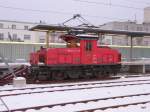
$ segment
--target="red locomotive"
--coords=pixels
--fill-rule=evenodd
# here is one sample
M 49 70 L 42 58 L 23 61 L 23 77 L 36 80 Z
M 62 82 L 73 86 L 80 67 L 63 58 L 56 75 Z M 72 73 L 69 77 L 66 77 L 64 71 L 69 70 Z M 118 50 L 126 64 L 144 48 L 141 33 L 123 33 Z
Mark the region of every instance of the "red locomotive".
M 57 80 L 61 80 L 69 78 L 74 79 L 82 78 L 99 77 L 109 76 L 109 74 L 115 74 L 120 70 L 121 66 L 120 61 L 121 63 L 121 54 L 116 50 L 114 50 L 108 47 L 98 47 L 97 44 L 98 36 L 80 35 L 76 35 L 66 34 L 59 37 L 62 38 L 67 43 L 66 48 L 41 48 L 39 51 L 31 53 L 30 56 L 31 70 L 31 74 L 33 74 L 35 79 L 41 80 L 41 79 L 45 80 L 50 79 Z

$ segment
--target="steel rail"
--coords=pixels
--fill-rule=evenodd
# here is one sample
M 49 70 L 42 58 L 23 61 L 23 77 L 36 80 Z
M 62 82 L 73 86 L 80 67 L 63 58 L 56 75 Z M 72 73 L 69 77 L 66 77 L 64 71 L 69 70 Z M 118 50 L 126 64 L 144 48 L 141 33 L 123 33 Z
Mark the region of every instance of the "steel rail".
M 113 84 L 117 83 L 132 82 L 137 82 L 146 81 L 150 81 L 150 79 L 146 79 L 148 80 L 144 79 L 142 80 L 136 80 L 122 81 L 116 81 L 102 82 L 92 82 L 88 83 L 90 82 L 85 83 L 87 82 L 81 83 L 83 82 L 79 83 L 81 82 L 77 83 L 75 81 L 75 84 L 71 84 L 59 83 L 60 84 L 65 84 L 63 85 L 54 85 L 46 86 L 32 87 L 21 88 L 11 89 L 1 89 L 0 92 L 9 91 L 19 90 L 34 89 L 39 89 L 39 88 L 43 89 L 48 88 L 63 87 L 69 87 L 76 86 L 89 85 L 104 84 L 108 84 L 113 83 Z
M 121 98 L 127 98 L 131 97 L 140 96 L 150 95 L 150 93 L 145 93 L 141 94 L 135 94 L 129 95 L 119 96 L 104 98 L 95 99 L 85 100 L 70 102 L 62 103 L 47 105 L 35 106 L 31 107 L 27 107 L 15 109 L 11 109 L 10 111 L 12 112 L 17 111 L 25 111 L 29 109 L 33 109 L 37 110 L 41 109 L 45 107 L 51 108 L 55 106 L 65 106 L 69 104 L 85 103 L 92 102 L 90 101 L 96 102 L 102 100 L 106 100 L 113 99 L 115 100 Z M 142 102 L 137 102 L 128 104 L 124 104 L 111 106 L 98 108 L 86 110 L 78 111 L 81 112 L 93 112 L 95 110 L 99 110 L 97 109 L 101 110 L 99 109 L 104 110 L 110 108 L 115 108 L 123 106 L 134 105 L 148 103 L 150 103 L 150 101 L 144 101 Z M 1 111 L 4 112 L 9 112 L 7 111 Z
M 93 112 L 97 110 L 104 110 L 112 108 L 110 109 L 114 108 L 123 107 L 126 107 L 132 105 L 136 105 L 143 104 L 150 103 L 150 101 L 145 101 L 141 102 L 131 103 L 126 104 L 118 105 L 111 106 L 99 108 L 91 109 L 79 111 L 76 112 Z M 136 110 L 135 109 L 135 111 L 136 111 Z
M 77 88 L 69 89 L 63 89 L 53 90 L 49 90 L 45 91 L 47 90 L 43 91 L 31 92 L 18 93 L 10 94 L 6 94 L 0 95 L 0 97 L 13 96 L 19 95 L 32 94 L 40 93 L 49 92 L 56 92 L 67 91 L 78 90 L 91 89 L 104 88 L 110 87 L 114 87 L 127 86 L 141 85 L 146 84 L 150 84 L 150 82 L 148 83 L 143 83 L 131 84 L 117 85 L 112 85 L 104 86 L 90 87 L 83 87 L 79 88 L 81 87 Z

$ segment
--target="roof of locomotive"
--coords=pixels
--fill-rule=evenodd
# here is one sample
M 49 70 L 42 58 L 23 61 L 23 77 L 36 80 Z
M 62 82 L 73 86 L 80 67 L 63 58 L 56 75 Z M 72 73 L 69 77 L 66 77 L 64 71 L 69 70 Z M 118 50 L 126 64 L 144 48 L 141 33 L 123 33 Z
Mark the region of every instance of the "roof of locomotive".
M 65 34 L 67 35 L 61 35 L 60 38 L 61 38 L 65 41 L 68 42 L 72 40 L 74 40 L 78 42 L 78 41 L 83 40 L 98 40 L 98 36 L 92 35 L 83 34 L 77 35 Z

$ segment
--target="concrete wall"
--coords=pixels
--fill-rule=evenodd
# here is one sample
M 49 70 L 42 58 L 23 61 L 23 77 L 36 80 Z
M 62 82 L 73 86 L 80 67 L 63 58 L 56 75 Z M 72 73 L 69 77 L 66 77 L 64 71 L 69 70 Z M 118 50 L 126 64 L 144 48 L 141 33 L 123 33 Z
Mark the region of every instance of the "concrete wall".
M 29 60 L 29 54 L 32 52 L 40 49 L 40 46 L 44 46 L 46 44 L 35 43 L 37 44 L 21 43 L 4 43 L 0 42 L 0 53 L 6 58 L 10 60 L 15 61 L 17 59 L 24 59 Z M 144 57 L 145 58 L 150 58 L 150 47 L 146 47 L 140 46 L 142 47 L 134 47 L 133 50 L 133 58 L 135 59 L 139 59 Z M 109 46 L 113 48 L 113 49 L 117 49 L 122 54 L 122 58 L 128 60 L 130 59 L 130 47 L 128 46 Z M 54 47 L 65 47 L 65 44 L 60 44 L 58 45 L 53 43 L 49 46 Z
M 4 57 L 10 61 L 15 61 L 17 59 L 24 59 L 28 61 L 29 59 L 29 54 L 34 51 L 36 51 L 40 49 L 40 46 L 44 46 L 45 48 L 45 44 L 43 43 L 33 43 L 35 44 L 29 43 L 13 42 L 0 42 L 0 54 L 4 56 Z M 56 43 L 52 43 L 51 45 L 50 43 L 50 47 L 54 48 L 55 47 L 65 47 L 65 44 L 56 45 Z
M 35 50 L 36 49 L 38 49 L 38 46 L 33 45 L 29 44 L 21 44 L 23 45 L 19 44 L 2 44 L 1 42 L 0 47 L 0 53 L 6 58 L 11 61 L 15 61 L 17 59 L 24 59 L 28 60 L 29 58 L 29 53 Z

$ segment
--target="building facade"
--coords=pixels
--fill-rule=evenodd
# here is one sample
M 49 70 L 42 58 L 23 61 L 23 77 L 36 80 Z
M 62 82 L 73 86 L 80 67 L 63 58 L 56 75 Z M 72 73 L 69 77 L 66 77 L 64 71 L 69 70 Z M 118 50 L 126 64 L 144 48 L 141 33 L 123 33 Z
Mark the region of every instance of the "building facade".
M 37 23 L 25 22 L 17 21 L 1 20 L 0 21 L 0 41 L 7 41 L 22 42 L 39 43 L 45 43 L 45 39 L 46 33 L 43 32 L 29 31 L 30 28 L 37 25 L 42 24 L 46 24 L 41 22 Z M 51 37 L 49 41 L 53 43 L 63 43 L 63 41 L 59 38 L 58 38 L 60 34 L 61 33 L 57 33 L 53 32 L 55 33 L 51 33 L 50 37 Z
M 0 40 L 3 41 L 10 41 L 25 42 L 36 42 L 39 40 L 36 37 L 37 33 L 32 31 L 29 31 L 29 27 L 30 28 L 34 26 L 38 24 L 37 23 L 23 22 L 16 21 L 0 20 Z
M 144 23 L 150 23 L 150 7 L 146 7 L 145 9 L 144 7 Z
M 103 29 L 112 30 L 117 30 L 132 31 L 139 31 L 150 32 L 150 23 L 137 24 L 136 22 L 128 21 L 124 22 L 120 22 L 116 21 L 117 22 L 113 22 L 107 23 L 106 24 L 99 26 Z M 110 39 L 110 43 L 106 43 L 108 44 L 119 45 L 130 45 L 130 37 L 126 36 L 119 35 L 115 35 L 113 36 L 110 37 L 112 38 L 108 38 Z M 146 37 L 140 37 L 136 38 L 133 38 L 133 43 L 134 45 L 138 45 L 142 46 L 145 45 L 147 45 L 145 46 L 150 45 L 150 38 Z M 104 41 L 106 42 L 109 39 L 105 39 Z
M 144 10 L 144 20 L 142 24 L 137 24 L 137 22 L 136 21 L 132 21 L 118 22 L 120 21 L 110 22 L 99 26 L 103 29 L 114 30 L 134 31 L 139 31 L 150 32 L 150 7 L 146 7 Z M 110 36 L 110 38 L 108 38 L 108 35 L 104 40 L 103 39 L 104 43 L 108 44 L 119 45 L 130 45 L 130 37 L 125 36 L 121 36 L 115 35 L 114 36 Z M 133 38 L 133 44 L 136 45 L 142 46 L 146 46 L 150 45 L 150 37 L 140 37 L 136 38 Z

